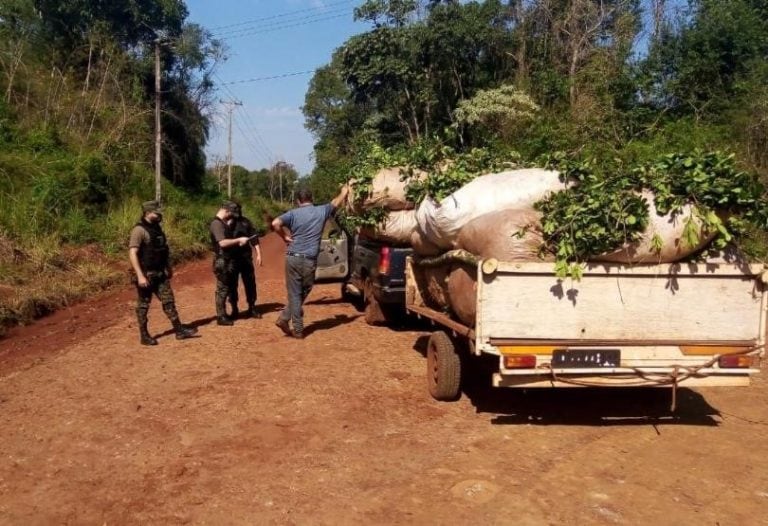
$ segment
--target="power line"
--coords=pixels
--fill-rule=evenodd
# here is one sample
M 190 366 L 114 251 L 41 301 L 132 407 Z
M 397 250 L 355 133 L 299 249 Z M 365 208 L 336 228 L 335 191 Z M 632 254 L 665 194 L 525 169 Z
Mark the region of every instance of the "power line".
M 337 5 L 353 3 L 358 0 L 344 0 L 321 6 L 310 8 L 302 9 L 265 17 L 261 17 L 237 23 L 215 26 L 208 28 L 212 31 L 252 24 L 253 23 L 268 20 L 272 20 L 297 14 L 300 14 L 312 11 L 321 11 Z
M 238 118 L 236 118 L 234 122 L 238 130 L 244 139 L 246 144 L 252 153 L 263 162 L 268 167 L 274 164 L 272 159 L 257 147 L 257 143 L 251 139 L 251 138 L 248 134 L 243 128 Z
M 321 20 L 333 15 L 345 15 L 350 13 L 349 9 L 344 7 L 304 16 L 291 19 L 281 20 L 264 24 L 257 24 L 246 27 L 224 31 L 216 32 L 211 33 L 218 38 L 231 38 L 240 34 L 250 32 L 256 30 L 267 30 L 272 28 L 281 27 L 290 24 L 298 23 L 302 21 L 313 21 L 317 19 Z
M 266 144 L 267 143 L 263 140 L 250 119 L 250 115 L 243 110 L 242 112 L 246 121 L 251 125 L 252 132 L 260 143 L 265 151 L 268 152 L 268 157 L 274 158 L 274 155 Z M 230 96 L 236 98 L 234 93 L 221 79 L 218 75 L 214 74 L 217 79 L 218 79 L 219 83 Z
M 312 70 L 305 71 L 295 72 L 263 77 L 259 77 L 234 81 L 225 82 L 220 85 L 225 86 L 262 81 L 271 80 L 290 77 L 309 74 L 312 74 L 316 71 Z
M 279 25 L 261 30 L 256 30 L 232 36 L 227 36 L 226 39 L 242 38 L 242 37 L 258 35 L 291 28 L 303 26 L 319 22 L 342 18 L 348 16 L 348 13 L 331 16 L 293 24 Z

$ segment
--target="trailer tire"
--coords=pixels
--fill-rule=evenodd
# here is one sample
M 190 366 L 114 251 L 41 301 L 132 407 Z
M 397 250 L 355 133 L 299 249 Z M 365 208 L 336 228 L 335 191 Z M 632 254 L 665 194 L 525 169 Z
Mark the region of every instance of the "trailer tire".
M 438 401 L 456 401 L 460 395 L 461 371 L 461 360 L 454 343 L 444 331 L 436 331 L 430 336 L 427 348 L 427 379 L 429 394 Z

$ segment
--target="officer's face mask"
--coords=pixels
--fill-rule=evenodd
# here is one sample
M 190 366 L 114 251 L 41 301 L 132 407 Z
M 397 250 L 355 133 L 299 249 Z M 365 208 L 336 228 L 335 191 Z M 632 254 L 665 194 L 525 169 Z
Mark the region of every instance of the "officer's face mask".
M 155 222 L 158 223 L 162 222 L 163 218 L 163 215 L 160 213 L 155 213 Z

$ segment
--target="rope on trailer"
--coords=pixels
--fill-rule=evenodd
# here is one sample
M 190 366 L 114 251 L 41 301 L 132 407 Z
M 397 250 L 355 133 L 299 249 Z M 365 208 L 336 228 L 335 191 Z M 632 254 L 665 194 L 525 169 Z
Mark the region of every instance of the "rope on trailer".
M 715 364 L 724 355 L 715 355 L 712 359 L 702 364 L 694 366 L 674 365 L 672 371 L 668 373 L 654 372 L 648 372 L 636 367 L 629 368 L 635 373 L 634 377 L 639 377 L 643 381 L 625 382 L 620 386 L 632 387 L 637 386 L 672 386 L 671 412 L 676 410 L 678 384 L 689 378 L 699 376 L 708 376 L 700 374 L 700 370 L 708 368 Z M 572 385 L 587 387 L 606 387 L 605 383 L 575 378 L 569 378 L 558 376 L 551 364 L 542 364 L 541 367 L 549 369 L 552 383 L 559 382 Z M 746 355 L 759 352 L 765 345 L 759 345 L 735 353 L 731 353 L 727 355 Z M 604 378 L 627 379 L 627 375 L 618 375 L 611 377 L 603 376 Z

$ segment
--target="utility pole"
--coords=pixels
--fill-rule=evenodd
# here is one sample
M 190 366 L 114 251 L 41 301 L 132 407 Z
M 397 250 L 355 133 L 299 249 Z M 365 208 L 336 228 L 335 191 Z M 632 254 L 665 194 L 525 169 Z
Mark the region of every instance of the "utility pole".
M 160 38 L 155 39 L 155 199 L 160 202 L 161 198 L 161 153 L 162 141 L 161 118 L 161 75 L 160 52 Z
M 221 100 L 221 102 L 227 106 L 229 118 L 228 123 L 228 145 L 227 166 L 228 164 L 227 173 L 227 195 L 228 199 L 231 199 L 232 189 L 232 177 L 231 173 L 232 169 L 232 116 L 235 106 L 242 106 L 241 102 L 233 99 L 231 100 Z

